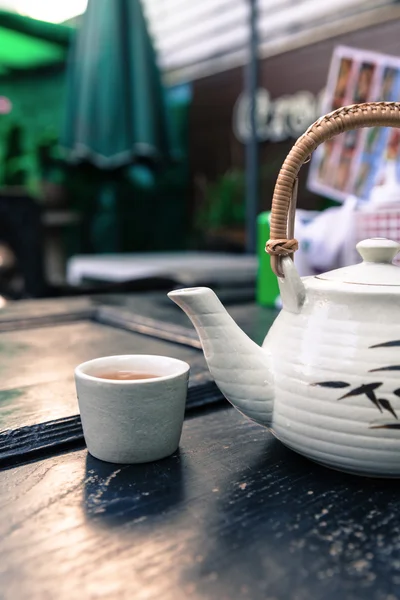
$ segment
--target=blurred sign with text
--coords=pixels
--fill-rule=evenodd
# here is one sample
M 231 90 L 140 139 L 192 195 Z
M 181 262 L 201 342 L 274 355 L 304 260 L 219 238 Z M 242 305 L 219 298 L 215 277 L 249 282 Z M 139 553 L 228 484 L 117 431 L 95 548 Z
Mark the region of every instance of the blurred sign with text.
M 255 104 L 255 111 L 257 139 L 261 142 L 278 142 L 298 137 L 322 114 L 322 108 L 324 101 L 324 89 L 317 96 L 308 91 L 299 91 L 291 95 L 287 94 L 275 99 L 271 99 L 270 94 L 266 88 L 259 88 L 256 95 Z M 235 136 L 240 142 L 245 143 L 250 139 L 251 133 L 250 113 L 251 109 L 251 103 L 248 95 L 244 92 L 238 97 L 233 110 L 233 128 Z

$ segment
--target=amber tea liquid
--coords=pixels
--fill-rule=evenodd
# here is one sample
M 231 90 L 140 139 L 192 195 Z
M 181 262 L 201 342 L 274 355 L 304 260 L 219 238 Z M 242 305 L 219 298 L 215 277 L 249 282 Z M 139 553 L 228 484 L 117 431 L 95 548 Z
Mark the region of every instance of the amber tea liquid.
M 153 374 L 141 372 L 125 371 L 119 370 L 121 371 L 111 371 L 95 375 L 98 378 L 110 380 L 138 380 L 151 379 L 156 378 L 161 376 Z

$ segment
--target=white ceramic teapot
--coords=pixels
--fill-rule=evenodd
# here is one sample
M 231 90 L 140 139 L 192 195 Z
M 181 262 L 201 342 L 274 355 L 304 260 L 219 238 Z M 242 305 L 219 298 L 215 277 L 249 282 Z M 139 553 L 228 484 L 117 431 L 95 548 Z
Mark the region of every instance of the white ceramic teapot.
M 191 288 L 171 292 L 168 296 L 186 312 L 198 332 L 211 373 L 224 395 L 244 415 L 269 428 L 285 445 L 310 458 L 333 468 L 357 474 L 385 477 L 400 477 L 400 268 L 393 265 L 392 260 L 400 249 L 399 243 L 383 239 L 372 239 L 361 242 L 357 247 L 363 259 L 362 263 L 332 271 L 316 277 L 299 278 L 291 257 L 296 245 L 292 231 L 298 173 L 301 166 L 318 144 L 346 129 L 372 125 L 400 126 L 400 103 L 369 103 L 340 109 L 320 119 L 295 143 L 280 172 L 274 194 L 271 223 L 271 238 L 266 247 L 272 256 L 272 267 L 278 275 L 283 308 L 270 330 L 261 348 L 247 337 L 228 314 L 212 290 L 205 288 Z

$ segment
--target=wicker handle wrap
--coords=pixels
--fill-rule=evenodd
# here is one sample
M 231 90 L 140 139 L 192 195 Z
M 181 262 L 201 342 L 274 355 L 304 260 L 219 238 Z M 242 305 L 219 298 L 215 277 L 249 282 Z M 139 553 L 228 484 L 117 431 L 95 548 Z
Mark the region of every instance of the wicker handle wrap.
M 285 160 L 278 176 L 273 196 L 271 218 L 271 236 L 266 246 L 266 250 L 271 256 L 271 267 L 276 275 L 283 276 L 280 266 L 280 260 L 282 256 L 293 255 L 298 246 L 297 242 L 293 237 L 294 220 L 296 205 L 297 179 L 300 168 L 307 161 L 314 150 L 322 143 L 343 132 L 364 127 L 375 126 L 385 126 L 400 127 L 400 102 L 371 102 L 370 103 L 360 104 L 342 107 L 318 119 L 296 142 Z

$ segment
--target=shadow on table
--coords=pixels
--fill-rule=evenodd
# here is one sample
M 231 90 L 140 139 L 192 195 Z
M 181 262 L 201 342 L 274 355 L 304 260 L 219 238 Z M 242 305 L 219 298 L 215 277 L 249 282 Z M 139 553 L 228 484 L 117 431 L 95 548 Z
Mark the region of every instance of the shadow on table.
M 184 482 L 181 456 L 179 450 L 173 455 L 163 460 L 147 464 L 129 465 L 120 465 L 103 462 L 88 454 L 86 464 L 86 475 L 84 487 L 84 507 L 88 519 L 98 521 L 108 525 L 119 525 L 131 522 L 138 522 L 165 512 L 177 506 L 184 498 Z
M 235 484 L 229 476 L 220 486 L 220 493 L 210 505 L 203 540 L 205 561 L 198 568 L 204 593 L 214 593 L 218 587 L 228 596 L 242 586 L 252 598 L 271 597 L 291 597 L 294 576 L 300 598 L 313 597 L 336 598 L 343 577 L 358 580 L 367 586 L 371 585 L 380 569 L 385 571 L 385 553 L 398 551 L 398 501 L 400 481 L 367 478 L 343 474 L 318 465 L 294 453 L 275 440 L 272 444 L 268 442 L 268 452 L 260 454 L 235 477 Z M 231 566 L 239 562 L 241 566 L 237 573 Z M 332 574 L 322 577 L 327 570 Z M 193 579 L 193 572 L 186 574 Z M 321 592 L 325 584 L 329 587 Z

